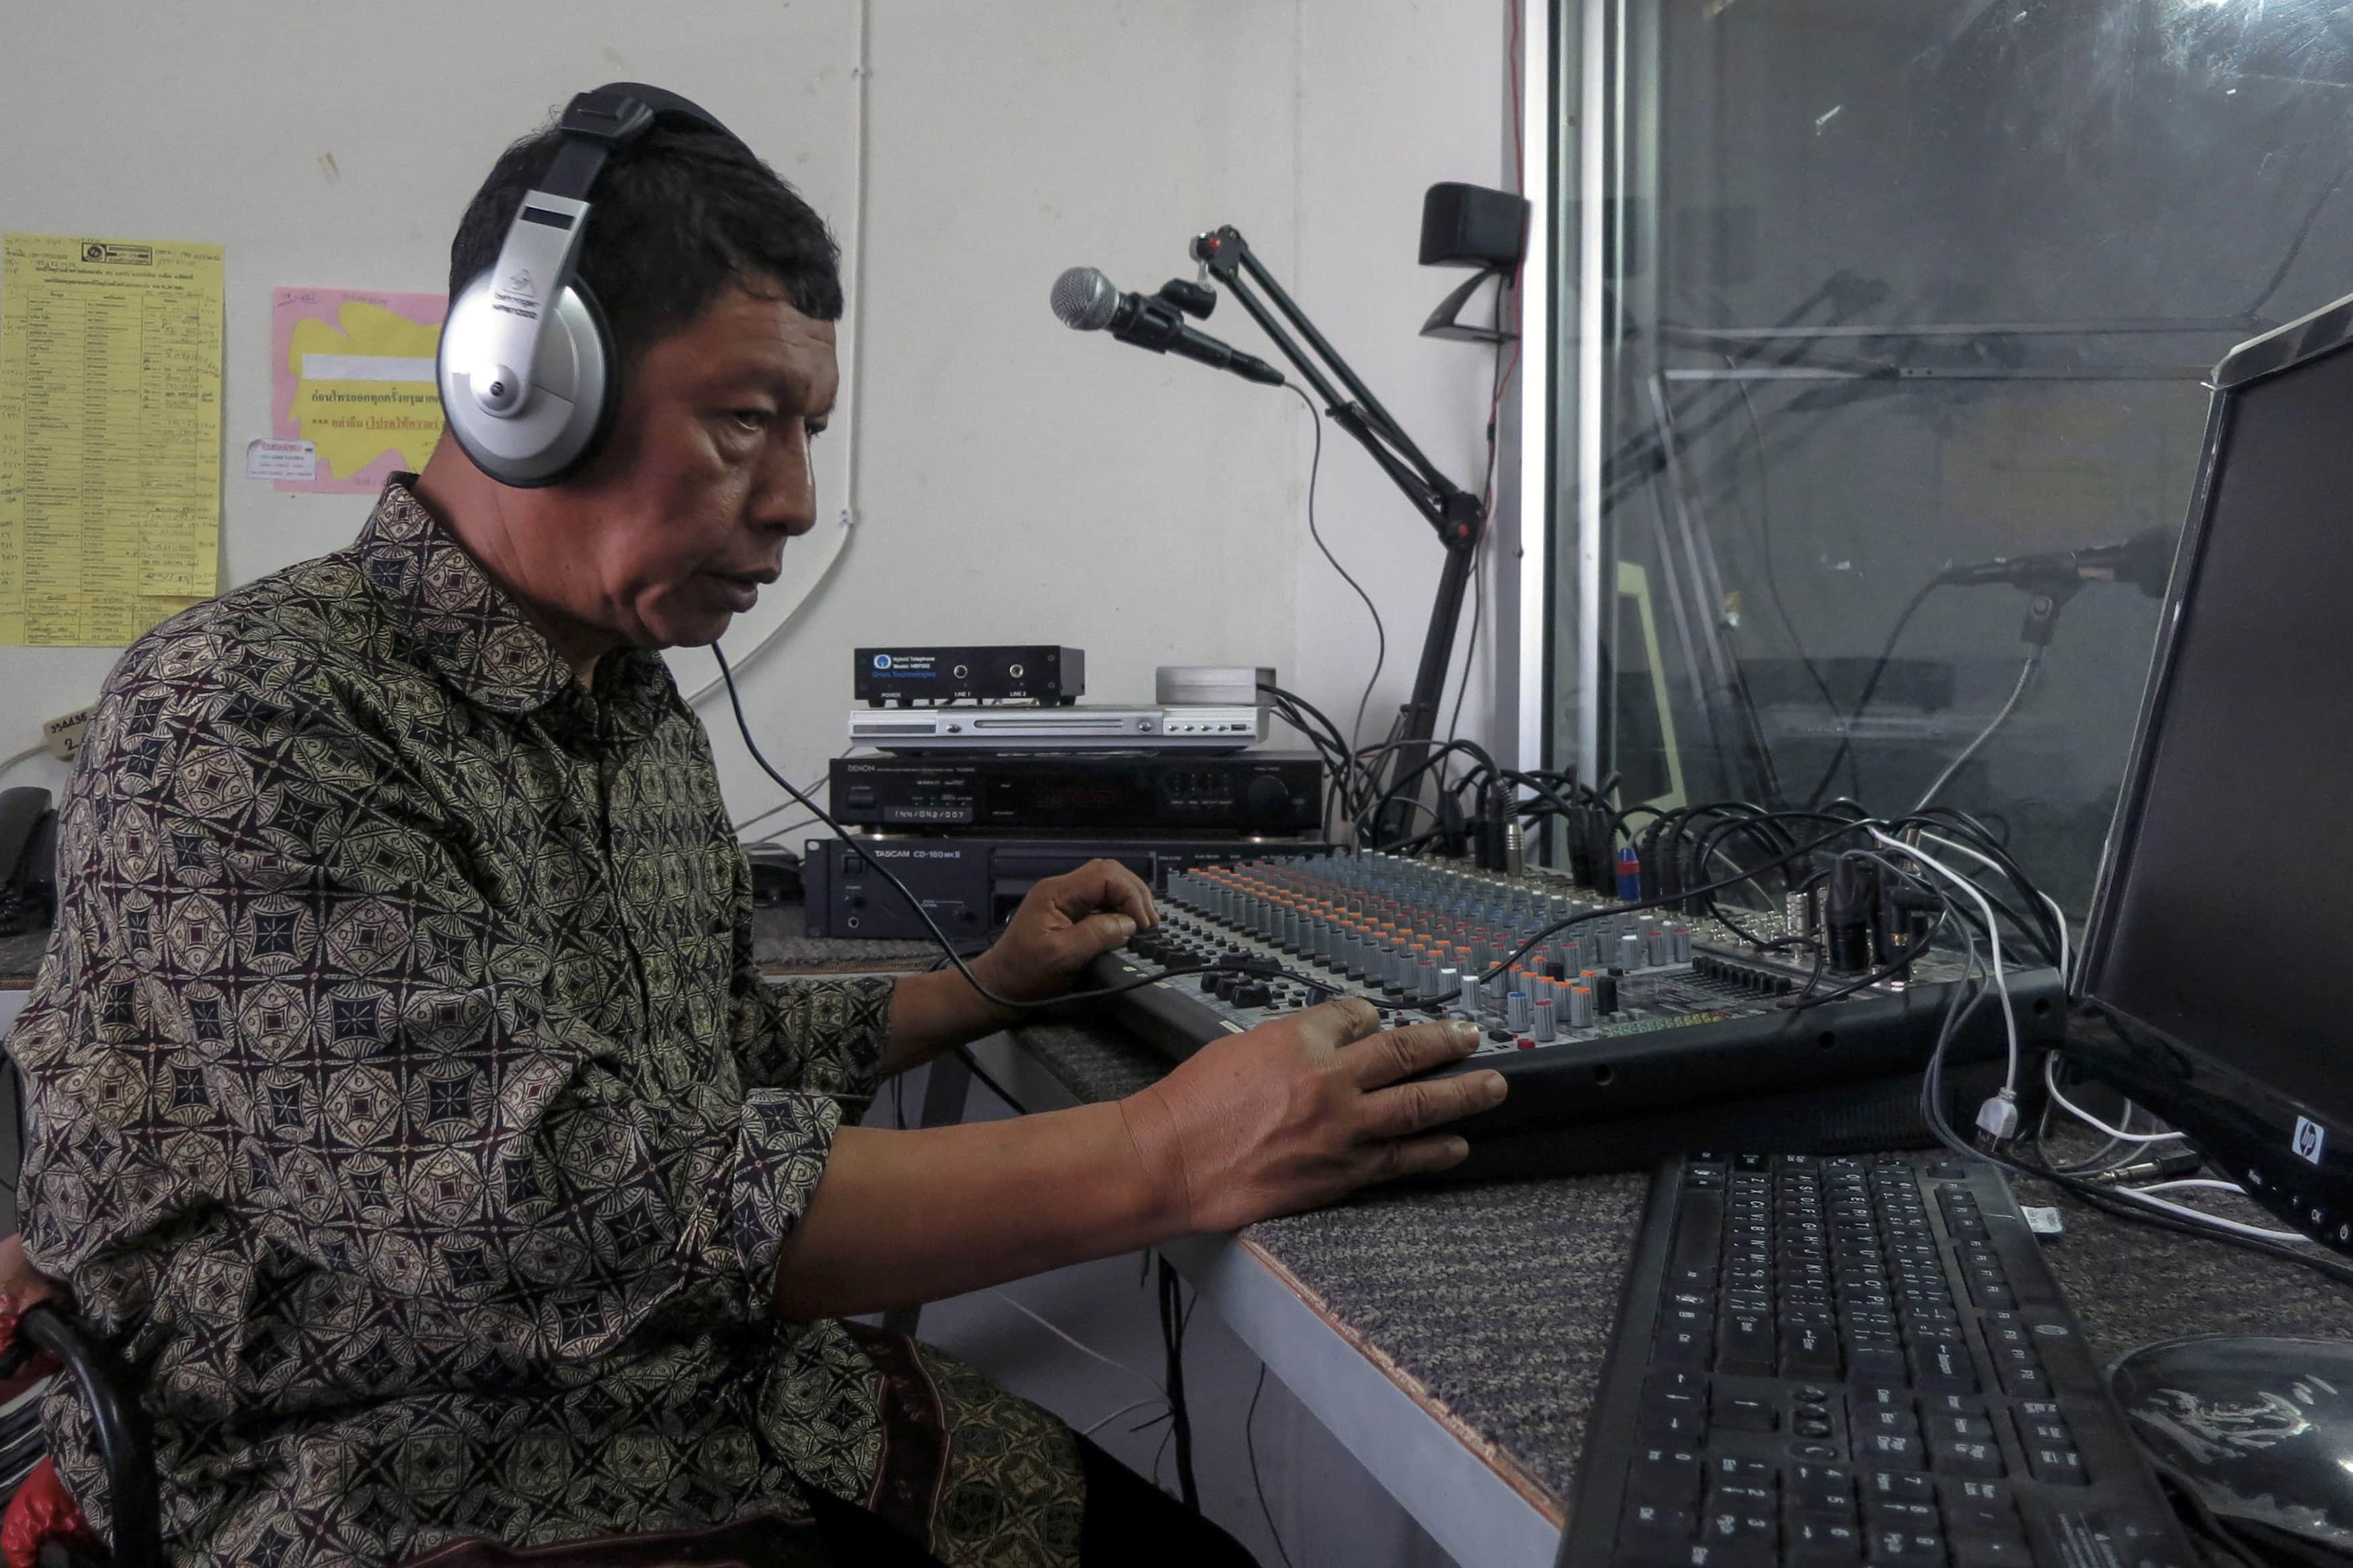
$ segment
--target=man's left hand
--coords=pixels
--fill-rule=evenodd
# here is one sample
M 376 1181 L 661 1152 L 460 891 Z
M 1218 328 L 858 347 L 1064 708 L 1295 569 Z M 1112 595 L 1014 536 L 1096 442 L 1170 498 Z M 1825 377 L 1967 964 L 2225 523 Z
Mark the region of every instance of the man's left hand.
M 1025 897 L 1002 937 L 971 965 L 976 973 L 997 994 L 1017 1001 L 1044 1000 L 1066 990 L 1076 973 L 1095 956 L 1122 945 L 1138 931 L 1156 927 L 1159 919 L 1149 888 L 1137 875 L 1117 861 L 1097 858 L 1069 873 L 1040 880 Z

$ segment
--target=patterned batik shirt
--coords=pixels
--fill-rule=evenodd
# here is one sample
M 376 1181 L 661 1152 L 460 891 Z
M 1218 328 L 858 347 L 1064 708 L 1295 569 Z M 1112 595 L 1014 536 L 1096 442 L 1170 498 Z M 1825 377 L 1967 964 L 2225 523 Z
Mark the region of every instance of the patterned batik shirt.
M 30 1002 L 8 1041 L 31 1086 L 24 1241 L 130 1362 L 156 1423 L 166 1531 L 176 1561 L 202 1564 L 388 1563 L 465 1535 L 519 1543 L 776 1515 L 806 1517 L 806 1488 L 880 1510 L 952 1563 L 1066 1563 L 1076 1554 L 1081 1482 L 1069 1429 L 931 1351 L 838 1323 L 784 1321 L 772 1305 L 776 1257 L 823 1173 L 837 1124 L 872 1093 L 890 1005 L 886 980 L 760 982 L 752 964 L 748 868 L 727 823 L 704 733 L 655 654 L 617 649 L 586 686 L 398 479 L 353 548 L 281 572 L 172 619 L 132 647 L 108 680 L 59 822 L 59 920 Z M 81 1401 L 60 1386 L 44 1414 L 64 1479 L 102 1531 L 106 1488 Z

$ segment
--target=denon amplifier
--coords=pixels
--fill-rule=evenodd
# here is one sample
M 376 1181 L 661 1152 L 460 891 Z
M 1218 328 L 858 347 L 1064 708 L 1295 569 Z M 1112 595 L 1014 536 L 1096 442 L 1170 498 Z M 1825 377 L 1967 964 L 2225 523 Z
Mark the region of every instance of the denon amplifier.
M 965 838 L 863 836 L 858 842 L 901 879 L 950 939 L 979 938 L 1000 929 L 1038 880 L 1075 869 L 1095 858 L 1119 860 L 1160 890 L 1172 871 L 1263 858 L 1267 855 L 1317 856 L 1330 853 L 1329 844 L 1292 839 L 1103 837 L 1095 839 Z M 831 837 L 806 840 L 803 866 L 807 933 L 812 937 L 929 940 L 931 933 L 902 896 L 850 846 Z
M 967 834 L 1081 834 L 1194 832 L 1255 834 L 1314 833 L 1320 827 L 1325 776 L 1322 761 L 1312 753 L 1251 752 L 1224 756 L 1083 753 L 836 758 L 829 766 L 829 808 L 846 825 L 905 832 Z

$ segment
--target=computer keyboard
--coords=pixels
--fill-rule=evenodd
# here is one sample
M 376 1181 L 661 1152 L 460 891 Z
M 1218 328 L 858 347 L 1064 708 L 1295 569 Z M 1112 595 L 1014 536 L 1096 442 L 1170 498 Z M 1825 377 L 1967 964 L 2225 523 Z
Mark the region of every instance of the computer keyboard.
M 1567 1568 L 1837 1568 L 1881 1563 L 1957 1568 L 2191 1568 L 2197 1562 L 2145 1464 L 2001 1173 L 1992 1165 L 1941 1152 L 1843 1157 L 1693 1155 L 1663 1164 L 1653 1182 L 1558 1563 Z

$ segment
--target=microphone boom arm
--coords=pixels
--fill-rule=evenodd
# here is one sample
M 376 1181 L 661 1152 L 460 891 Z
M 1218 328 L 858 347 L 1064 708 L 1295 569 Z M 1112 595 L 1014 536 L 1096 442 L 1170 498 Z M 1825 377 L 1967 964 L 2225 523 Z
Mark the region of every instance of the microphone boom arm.
M 1480 499 L 1457 486 L 1428 458 L 1271 273 L 1235 227 L 1227 226 L 1195 237 L 1190 251 L 1233 295 L 1320 398 L 1333 420 L 1356 440 L 1436 531 L 1446 552 L 1397 749 L 1388 752 L 1375 776 L 1416 777 L 1434 738 L 1463 600 L 1472 582 L 1487 512 Z M 1383 812 L 1376 831 L 1384 842 L 1402 837 L 1411 808 L 1406 802 L 1391 802 Z

